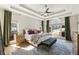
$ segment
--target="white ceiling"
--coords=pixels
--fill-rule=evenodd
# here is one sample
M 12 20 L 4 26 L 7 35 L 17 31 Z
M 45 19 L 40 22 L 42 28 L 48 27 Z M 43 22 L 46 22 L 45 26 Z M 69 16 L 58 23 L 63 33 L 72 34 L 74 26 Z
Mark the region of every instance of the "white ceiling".
M 76 14 L 78 14 L 79 12 L 79 4 L 47 4 L 48 7 L 50 12 L 56 12 L 62 10 L 66 9 L 65 10 L 67 11 L 61 13 L 55 14 L 51 16 L 48 17 L 51 17 L 59 15 L 65 15 L 63 16 L 70 14 L 68 15 L 73 14 L 71 15 Z M 35 4 L 30 4 L 26 5 L 26 6 L 38 12 L 41 12 L 39 11 L 44 12 L 46 10 L 45 7 L 45 5 L 43 4 L 37 4 L 39 5 Z
M 49 9 L 49 11 L 57 11 L 62 9 L 66 9 L 63 7 L 65 7 L 69 8 L 66 6 L 70 6 L 69 5 L 65 5 L 53 4 L 47 4 L 47 6 Z M 39 12 L 40 11 L 44 12 L 45 10 L 45 4 L 37 4 L 39 5 L 35 4 L 29 4 L 27 5 L 26 3 L 26 6 L 32 8 L 34 10 Z
M 19 12 L 33 17 L 38 18 L 43 20 L 43 19 L 50 19 L 55 17 L 65 17 L 65 16 L 73 15 L 73 14 L 79 14 L 79 4 L 47 4 L 47 6 L 49 8 L 49 11 L 51 11 L 51 12 L 57 12 L 57 11 L 64 10 L 65 9 L 66 11 L 65 12 L 57 13 L 57 14 L 54 14 L 47 17 L 44 17 L 39 14 L 39 12 L 44 12 L 46 9 L 45 9 L 45 4 L 16 4 L 14 5 L 14 4 L 9 4 L 9 5 L 8 4 L 6 5 L 4 4 L 4 5 L 0 5 L 1 8 L 6 9 L 11 11 L 15 11 L 12 8 L 19 9 L 20 11 Z M 11 8 L 11 7 L 13 7 Z M 25 8 L 24 8 L 25 7 Z M 17 10 L 18 11 L 18 10 Z

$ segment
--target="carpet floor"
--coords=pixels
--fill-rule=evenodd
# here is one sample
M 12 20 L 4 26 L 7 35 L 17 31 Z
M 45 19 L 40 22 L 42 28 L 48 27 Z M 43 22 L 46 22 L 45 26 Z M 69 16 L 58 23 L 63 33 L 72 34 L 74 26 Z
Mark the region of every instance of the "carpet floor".
M 11 47 L 13 50 L 11 52 L 12 55 L 73 55 L 73 46 L 71 41 L 67 41 L 62 39 L 57 39 L 57 42 L 56 43 L 52 45 L 52 47 L 48 49 L 40 47 L 36 48 L 34 48 L 34 47 L 30 45 L 22 47 L 17 46 L 15 45 L 11 45 Z

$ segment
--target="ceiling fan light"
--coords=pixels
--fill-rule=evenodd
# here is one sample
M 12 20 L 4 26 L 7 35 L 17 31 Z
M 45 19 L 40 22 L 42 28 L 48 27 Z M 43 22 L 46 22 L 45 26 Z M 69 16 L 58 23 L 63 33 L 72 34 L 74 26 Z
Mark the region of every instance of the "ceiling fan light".
M 47 13 L 43 14 L 46 15 L 47 15 Z

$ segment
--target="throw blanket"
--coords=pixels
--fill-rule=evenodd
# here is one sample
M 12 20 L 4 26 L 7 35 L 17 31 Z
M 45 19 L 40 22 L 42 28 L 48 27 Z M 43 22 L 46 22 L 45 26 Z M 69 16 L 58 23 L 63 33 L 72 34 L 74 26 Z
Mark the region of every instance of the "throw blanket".
M 52 35 L 48 33 L 43 33 L 39 34 L 36 34 L 32 36 L 32 41 L 36 44 L 38 44 L 43 41 L 48 39 L 48 38 L 52 37 Z
M 43 41 L 48 39 L 48 38 L 52 37 L 52 35 L 48 33 L 38 33 L 40 34 L 36 34 L 28 35 L 30 34 L 25 34 L 25 39 L 27 40 L 31 40 L 34 44 L 38 44 Z

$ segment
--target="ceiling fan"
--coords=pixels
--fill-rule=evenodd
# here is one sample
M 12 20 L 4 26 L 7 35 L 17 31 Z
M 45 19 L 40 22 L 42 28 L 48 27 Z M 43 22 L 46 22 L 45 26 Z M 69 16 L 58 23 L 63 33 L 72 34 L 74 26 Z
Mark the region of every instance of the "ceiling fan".
M 51 13 L 53 12 L 49 12 L 49 7 L 48 9 L 47 5 L 45 5 L 46 10 L 45 13 Z
M 64 10 L 60 10 L 56 12 L 52 11 L 54 12 L 50 12 L 48 7 L 49 6 L 45 5 L 45 10 L 46 8 L 45 12 L 41 12 L 41 16 L 47 17 L 48 16 L 52 15 L 63 12 L 66 10 L 62 9 Z

